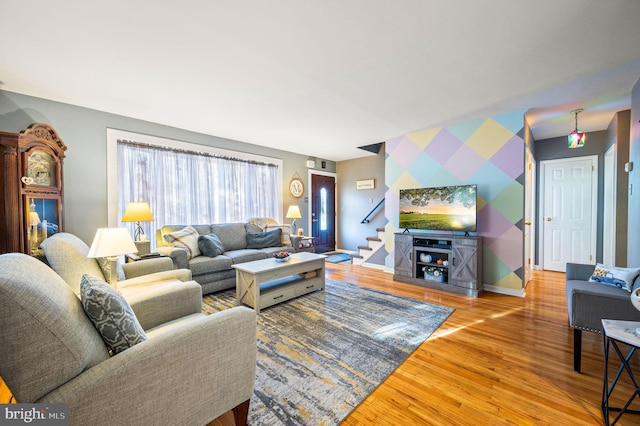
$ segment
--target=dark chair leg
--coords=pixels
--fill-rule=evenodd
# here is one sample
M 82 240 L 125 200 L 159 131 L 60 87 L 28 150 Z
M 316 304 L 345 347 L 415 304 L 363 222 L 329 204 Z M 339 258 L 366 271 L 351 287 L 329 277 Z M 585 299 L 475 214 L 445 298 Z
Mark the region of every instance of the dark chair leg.
M 246 400 L 237 406 L 233 408 L 234 419 L 236 426 L 247 426 L 247 421 L 249 408 L 250 400 Z
M 582 336 L 582 329 L 573 328 L 574 351 L 574 371 L 579 373 L 581 369 L 581 358 Z

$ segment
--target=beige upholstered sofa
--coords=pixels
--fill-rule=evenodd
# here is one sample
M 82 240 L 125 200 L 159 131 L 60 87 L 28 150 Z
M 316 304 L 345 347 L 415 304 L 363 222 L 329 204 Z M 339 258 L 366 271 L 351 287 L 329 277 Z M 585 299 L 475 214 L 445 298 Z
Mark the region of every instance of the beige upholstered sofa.
M 157 258 L 131 263 L 119 264 L 119 271 L 115 272 L 123 279 L 118 281 L 118 289 L 133 309 L 144 329 L 148 329 L 160 324 L 186 315 L 202 308 L 202 295 L 200 286 L 191 279 L 191 273 L 188 269 L 175 270 L 170 259 Z M 83 274 L 88 274 L 109 281 L 96 259 L 87 257 L 90 248 L 79 238 L 73 234 L 61 232 L 45 239 L 41 245 L 49 265 L 69 286 L 76 295 L 80 295 L 80 282 Z
M 254 389 L 256 361 L 256 316 L 253 310 L 239 306 L 206 316 L 198 308 L 182 317 L 146 330 L 146 340 L 140 341 L 111 357 L 102 335 L 86 313 L 82 302 L 61 277 L 39 260 L 20 253 L 0 254 L 0 374 L 19 403 L 68 404 L 70 425 L 204 425 L 233 408 L 237 424 L 245 424 L 249 401 Z
M 188 225 L 166 225 L 157 231 L 157 250 L 160 254 L 170 257 L 177 268 L 186 268 L 191 271 L 193 279 L 202 286 L 202 293 L 206 294 L 228 289 L 235 288 L 236 271 L 231 265 L 240 263 L 268 258 L 278 251 L 285 251 L 296 252 L 295 247 L 299 247 L 299 237 L 290 235 L 288 225 L 265 224 L 261 227 L 256 221 L 245 223 L 234 223 L 203 225 L 191 225 L 197 234 L 195 238 L 214 235 L 221 244 L 221 251 L 216 251 L 213 256 L 201 253 L 201 246 L 198 250 L 180 247 L 185 243 L 179 241 L 174 243 L 170 242 L 166 235 L 178 233 L 185 229 Z M 260 234 L 279 233 L 276 242 L 264 242 Z

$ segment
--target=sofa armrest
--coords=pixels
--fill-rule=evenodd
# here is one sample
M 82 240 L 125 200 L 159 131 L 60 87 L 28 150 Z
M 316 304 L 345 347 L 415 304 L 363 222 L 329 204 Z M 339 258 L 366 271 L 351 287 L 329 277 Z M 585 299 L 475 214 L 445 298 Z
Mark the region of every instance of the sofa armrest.
M 118 282 L 118 287 L 123 287 L 142 284 L 151 283 L 159 281 L 175 280 L 184 281 L 188 281 L 192 280 L 192 272 L 188 269 L 173 269 L 164 271 L 152 273 L 145 275 L 138 276 Z
M 253 393 L 256 369 L 256 312 L 245 307 L 235 307 L 210 315 L 196 315 L 193 321 L 181 327 L 174 328 L 144 341 L 100 363 L 36 401 L 40 403 L 69 403 L 71 419 L 84 424 L 104 425 L 123 424 L 206 424 L 243 402 L 249 400 Z
M 579 280 L 588 281 L 595 269 L 595 265 L 584 264 L 570 263 L 566 263 L 566 271 L 565 278 L 567 281 L 572 280 Z
M 188 260 L 187 251 L 183 249 L 174 247 L 162 246 L 158 246 L 156 249 L 157 252 L 164 256 L 170 257 L 172 259 L 174 267 L 179 269 L 182 268 L 188 268 Z
M 173 261 L 167 257 L 159 257 L 157 258 L 153 258 L 132 262 L 122 264 L 122 268 L 126 279 L 133 278 L 135 277 L 173 269 Z
M 118 289 L 130 305 L 143 329 L 148 330 L 161 324 L 190 315 L 202 312 L 202 287 L 195 281 L 181 281 L 170 280 L 166 281 L 157 281 L 126 286 L 119 286 Z

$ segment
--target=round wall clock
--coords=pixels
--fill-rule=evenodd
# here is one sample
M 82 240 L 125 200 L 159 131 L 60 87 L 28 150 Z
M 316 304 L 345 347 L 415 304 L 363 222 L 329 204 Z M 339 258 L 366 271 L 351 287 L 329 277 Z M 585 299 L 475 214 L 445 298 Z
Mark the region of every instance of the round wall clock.
M 289 190 L 292 196 L 297 198 L 301 197 L 304 191 L 304 186 L 301 179 L 299 178 L 293 178 L 290 183 L 289 186 Z

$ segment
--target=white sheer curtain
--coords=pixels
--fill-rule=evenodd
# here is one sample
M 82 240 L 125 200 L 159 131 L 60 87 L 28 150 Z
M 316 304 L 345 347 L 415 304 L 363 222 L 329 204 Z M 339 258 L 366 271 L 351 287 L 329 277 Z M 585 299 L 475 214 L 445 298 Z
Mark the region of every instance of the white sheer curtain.
M 161 147 L 122 140 L 118 140 L 118 224 L 128 203 L 132 201 L 147 201 L 156 221 L 140 224 L 154 245 L 155 228 L 171 224 L 201 224 L 239 222 L 245 221 L 251 217 L 278 217 L 278 204 L 277 165 L 218 156 L 192 151 Z M 135 224 L 125 222 L 132 232 Z

